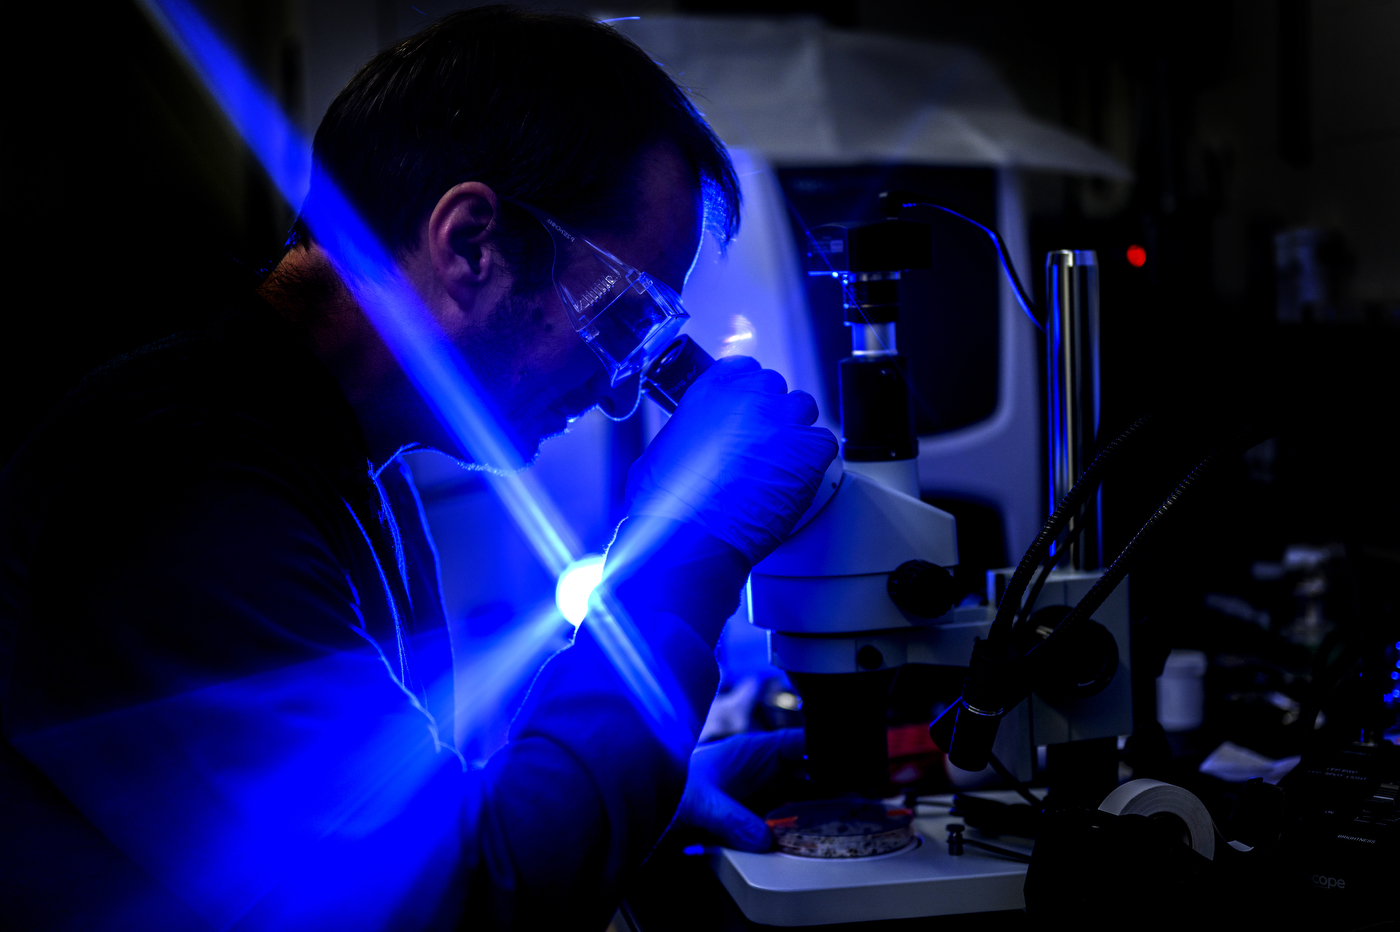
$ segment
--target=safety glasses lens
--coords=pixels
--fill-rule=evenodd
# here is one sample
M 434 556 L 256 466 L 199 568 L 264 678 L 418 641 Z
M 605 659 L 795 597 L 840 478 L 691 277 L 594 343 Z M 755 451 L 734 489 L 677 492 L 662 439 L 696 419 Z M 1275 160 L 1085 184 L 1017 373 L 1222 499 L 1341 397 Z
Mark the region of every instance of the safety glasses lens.
M 667 286 L 609 254 L 544 212 L 519 203 L 541 222 L 554 242 L 553 280 L 574 328 L 600 358 L 614 386 L 639 371 L 678 334 L 688 317 L 678 294 Z
M 599 357 L 608 371 L 613 385 L 639 371 L 679 333 L 689 316 L 672 290 L 643 274 L 580 331 L 580 335 Z

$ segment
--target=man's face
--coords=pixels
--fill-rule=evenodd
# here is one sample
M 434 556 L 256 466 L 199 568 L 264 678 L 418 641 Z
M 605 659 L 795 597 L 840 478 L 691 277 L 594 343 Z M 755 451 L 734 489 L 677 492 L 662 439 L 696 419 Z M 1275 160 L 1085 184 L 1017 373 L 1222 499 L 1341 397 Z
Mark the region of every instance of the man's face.
M 597 406 L 614 417 L 628 414 L 637 397 L 638 379 L 635 375 L 613 388 L 600 360 L 573 329 L 562 302 L 551 283 L 540 291 L 525 295 L 514 290 L 497 304 L 483 327 L 464 335 L 464 348 L 520 453 L 527 461 L 536 456 L 541 440 L 563 432 L 571 421 Z M 658 146 L 642 158 L 639 181 L 639 208 L 633 233 L 625 237 L 582 230 L 591 241 L 679 292 L 698 251 L 703 222 L 703 205 L 692 175 L 678 155 L 668 147 Z

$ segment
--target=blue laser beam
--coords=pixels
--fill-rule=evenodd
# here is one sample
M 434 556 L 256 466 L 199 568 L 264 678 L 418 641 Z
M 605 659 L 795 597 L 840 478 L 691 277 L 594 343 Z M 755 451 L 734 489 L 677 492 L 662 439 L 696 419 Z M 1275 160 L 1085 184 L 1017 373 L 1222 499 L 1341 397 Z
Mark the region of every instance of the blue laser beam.
M 494 728 L 500 729 L 504 740 L 503 725 L 508 724 L 509 714 L 505 706 L 520 690 L 530 672 L 538 668 L 550 653 L 557 649 L 562 638 L 560 614 L 552 604 L 546 604 L 526 613 L 520 621 L 472 646 L 470 653 L 457 680 L 454 699 L 455 725 L 463 747 L 477 749 L 473 756 L 483 759 L 495 750 L 494 746 L 482 748 L 482 735 Z
M 320 245 L 417 390 L 464 451 L 477 463 L 498 467 L 485 477 L 545 568 L 556 577 L 573 562 L 581 550 L 576 536 L 539 482 L 523 469 L 525 464 L 490 410 L 475 375 L 443 333 L 382 244 L 339 189 L 313 161 L 310 146 L 271 97 L 194 8 L 182 0 L 139 0 L 142 9 L 192 70 L 290 204 L 302 203 L 313 179 L 317 197 L 306 205 L 307 217 Z M 596 599 L 587 624 L 663 742 L 675 752 L 684 746 L 681 714 L 649 664 L 650 652 L 621 607 L 610 600 Z

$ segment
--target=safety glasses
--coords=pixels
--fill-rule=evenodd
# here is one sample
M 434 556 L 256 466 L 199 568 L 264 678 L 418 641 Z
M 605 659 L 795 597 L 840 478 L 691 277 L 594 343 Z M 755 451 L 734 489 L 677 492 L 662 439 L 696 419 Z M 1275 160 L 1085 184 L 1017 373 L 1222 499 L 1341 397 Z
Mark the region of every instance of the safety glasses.
M 512 198 L 501 198 L 538 218 L 550 235 L 554 248 L 552 280 L 576 331 L 601 360 L 614 386 L 647 366 L 673 340 L 689 317 L 677 292 L 638 269 L 633 268 L 544 211 Z

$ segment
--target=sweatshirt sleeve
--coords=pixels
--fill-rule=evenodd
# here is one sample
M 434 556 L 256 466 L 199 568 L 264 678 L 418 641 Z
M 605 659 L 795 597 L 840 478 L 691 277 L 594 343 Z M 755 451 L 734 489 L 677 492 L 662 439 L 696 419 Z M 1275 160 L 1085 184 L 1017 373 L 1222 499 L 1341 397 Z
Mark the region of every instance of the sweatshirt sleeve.
M 488 762 L 477 796 L 463 808 L 464 835 L 471 850 L 470 907 L 491 927 L 536 928 L 565 924 L 602 929 L 616 906 L 630 872 L 639 865 L 668 826 L 682 795 L 690 753 L 719 679 L 713 655 L 714 637 L 735 607 L 749 566 L 736 550 L 695 528 L 668 522 L 644 528 L 626 521 L 609 551 L 607 612 L 595 602 L 573 645 L 555 656 L 542 670 L 512 725 L 509 743 Z M 655 705 L 639 695 L 619 666 L 620 640 L 634 643 L 656 686 Z M 653 543 L 643 552 L 627 546 L 640 537 Z M 619 553 L 631 553 L 625 571 L 618 570 Z

